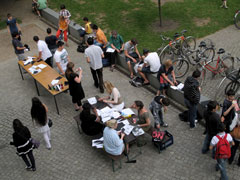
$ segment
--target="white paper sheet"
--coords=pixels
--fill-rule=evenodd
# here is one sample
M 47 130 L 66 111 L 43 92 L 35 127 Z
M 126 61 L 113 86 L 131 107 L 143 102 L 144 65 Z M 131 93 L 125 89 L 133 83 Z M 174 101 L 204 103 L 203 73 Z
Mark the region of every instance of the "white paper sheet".
M 107 48 L 106 52 L 112 53 L 116 50 L 112 48 Z
M 92 105 L 97 103 L 97 99 L 94 97 L 92 97 L 88 99 L 89 104 L 91 104 Z
M 54 80 L 56 79 L 52 80 L 51 84 L 54 85 L 58 83 L 60 81 L 58 80 Z
M 100 139 L 96 139 L 92 140 L 92 147 L 101 148 L 103 148 L 103 142 L 104 140 L 102 136 Z
M 177 86 L 169 86 L 173 89 L 176 90 L 180 90 L 185 86 L 183 85 L 185 84 L 181 83 Z
M 126 125 L 121 128 L 124 129 L 124 134 L 129 135 L 133 129 L 135 127 L 131 125 L 127 125 L 126 123 Z
M 26 65 L 32 62 L 32 59 L 26 59 L 28 60 L 22 62 L 24 62 L 24 65 Z
M 124 123 L 122 124 L 129 125 L 129 121 L 127 119 L 120 122 Z
M 46 66 L 47 68 L 47 66 L 43 64 L 39 64 L 38 67 L 42 69 L 44 69 Z
M 110 115 L 115 119 L 116 119 L 120 117 L 121 115 L 119 112 L 115 111 Z
M 144 134 L 144 132 L 142 128 L 135 126 L 132 131 L 133 135 L 135 136 L 139 136 L 143 134 Z

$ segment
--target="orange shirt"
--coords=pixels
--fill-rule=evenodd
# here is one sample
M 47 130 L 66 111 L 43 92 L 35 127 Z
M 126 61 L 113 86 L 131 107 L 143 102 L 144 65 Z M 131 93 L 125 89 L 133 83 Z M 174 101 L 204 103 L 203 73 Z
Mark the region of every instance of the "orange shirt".
M 62 30 L 67 30 L 68 25 L 65 19 L 63 20 L 59 20 L 59 29 Z
M 106 43 L 108 42 L 106 37 L 103 31 L 99 28 L 98 29 L 96 33 L 97 41 L 102 44 L 104 44 L 104 40 Z

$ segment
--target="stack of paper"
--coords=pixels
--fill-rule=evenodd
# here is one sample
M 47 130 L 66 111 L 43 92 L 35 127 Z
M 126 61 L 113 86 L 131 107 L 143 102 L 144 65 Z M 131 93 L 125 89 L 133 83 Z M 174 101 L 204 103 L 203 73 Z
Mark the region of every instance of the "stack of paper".
M 39 64 L 38 66 L 40 69 L 44 69 L 46 66 L 47 68 L 47 66 L 43 64 Z
M 142 128 L 135 126 L 132 131 L 133 135 L 135 136 L 139 136 L 143 134 L 144 134 L 144 132 Z
M 92 105 L 97 103 L 97 99 L 94 97 L 92 97 L 88 99 L 89 104 L 91 104 Z
M 134 127 L 134 126 L 128 124 L 124 124 L 126 125 L 121 128 L 124 129 L 124 134 L 129 135 L 132 131 Z
M 28 69 L 32 74 L 37 74 L 42 71 L 40 70 L 42 69 L 37 69 L 36 70 L 37 66 L 34 66 L 34 65 Z
M 33 60 L 28 58 L 27 60 L 23 61 L 24 62 L 24 66 L 25 66 L 31 63 L 32 61 Z
M 185 86 L 183 85 L 185 84 L 181 83 L 177 86 L 170 86 L 172 89 L 177 90 L 183 90 L 181 89 Z
M 111 119 L 113 111 L 111 108 L 107 107 L 106 107 L 102 109 L 101 109 L 99 113 L 98 113 L 101 117 L 102 118 L 102 122 L 104 123 L 109 120 Z
M 103 148 L 103 139 L 104 141 L 103 137 L 99 139 L 92 140 L 92 147 L 101 148 Z
M 116 50 L 115 49 L 108 47 L 110 48 L 107 48 L 106 52 L 112 53 Z

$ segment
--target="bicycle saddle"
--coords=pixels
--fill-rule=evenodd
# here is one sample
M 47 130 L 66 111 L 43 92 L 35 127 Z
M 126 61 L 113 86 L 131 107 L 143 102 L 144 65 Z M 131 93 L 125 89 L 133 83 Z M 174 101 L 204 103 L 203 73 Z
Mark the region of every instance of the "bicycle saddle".
M 181 33 L 182 34 L 186 33 L 188 31 L 186 30 L 182 30 Z
M 202 47 L 206 47 L 206 43 L 203 41 L 201 41 L 199 46 L 197 46 L 201 48 Z
M 217 54 L 221 54 L 225 53 L 225 50 L 222 48 L 220 48 L 217 53 Z

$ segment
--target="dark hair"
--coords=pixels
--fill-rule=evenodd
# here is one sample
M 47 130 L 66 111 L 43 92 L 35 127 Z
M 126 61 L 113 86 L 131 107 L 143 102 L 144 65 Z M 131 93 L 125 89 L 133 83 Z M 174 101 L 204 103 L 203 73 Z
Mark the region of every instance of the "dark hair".
M 149 53 L 149 50 L 144 48 L 143 51 L 144 56 L 145 55 Z
M 218 105 L 217 101 L 209 101 L 209 103 L 207 105 L 207 110 L 208 112 L 212 112 L 217 106 Z
M 165 106 L 169 106 L 170 104 L 170 99 L 165 97 L 163 98 L 162 99 L 162 104 Z
M 235 96 L 235 91 L 232 89 L 231 89 L 227 91 L 226 95 L 229 96 Z
M 195 70 L 192 74 L 192 77 L 196 78 L 200 77 L 201 73 L 199 70 Z
M 32 120 L 35 120 L 37 124 L 42 125 L 42 126 L 46 125 L 47 121 L 47 114 L 46 109 L 42 103 L 37 97 L 33 97 L 32 99 L 32 103 L 31 114 Z
M 217 128 L 218 132 L 221 133 L 219 132 L 224 132 L 226 128 L 226 127 L 224 123 L 220 123 Z
M 34 36 L 33 39 L 36 43 L 37 42 L 39 41 L 39 37 L 38 36 Z
M 144 106 L 143 102 L 138 100 L 134 101 L 134 102 L 137 107 L 139 107 L 139 110 L 141 110 Z
M 46 32 L 49 34 L 52 32 L 51 29 L 52 28 L 47 28 Z
M 9 12 L 7 15 L 7 19 L 8 18 L 12 16 Z
M 98 30 L 98 26 L 96 24 L 92 24 L 90 25 L 93 30 Z
M 62 9 L 66 9 L 65 5 L 63 4 L 61 5 L 60 6 L 61 11 Z
M 90 36 L 87 40 L 88 45 L 92 45 L 94 42 L 93 38 L 91 37 Z
M 13 126 L 14 132 L 21 132 L 24 127 L 22 123 L 19 119 L 14 119 L 13 122 Z
M 69 79 L 71 73 L 74 73 L 73 69 L 74 65 L 74 63 L 73 62 L 69 62 L 67 65 L 67 68 L 65 72 L 67 78 Z
M 15 38 L 18 34 L 19 36 L 19 33 L 17 32 L 13 32 L 12 36 Z
M 85 17 L 84 16 L 83 21 L 88 21 L 88 19 L 89 18 Z
M 84 103 L 82 107 L 83 107 L 83 109 L 82 113 L 84 113 L 86 115 L 90 115 L 90 114 L 92 107 L 90 103 L 86 102 L 87 103 Z
M 60 41 L 59 42 L 58 40 L 57 45 L 58 48 L 64 45 L 64 42 Z
M 138 44 L 138 40 L 137 42 L 136 38 L 132 38 L 131 41 L 133 45 L 134 45 Z

